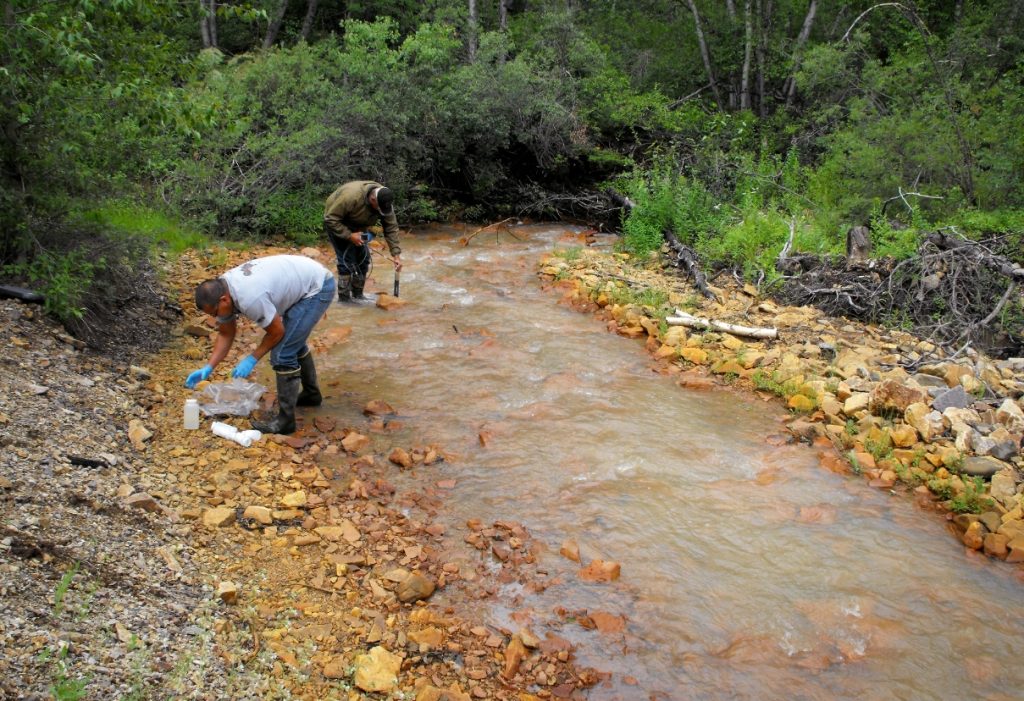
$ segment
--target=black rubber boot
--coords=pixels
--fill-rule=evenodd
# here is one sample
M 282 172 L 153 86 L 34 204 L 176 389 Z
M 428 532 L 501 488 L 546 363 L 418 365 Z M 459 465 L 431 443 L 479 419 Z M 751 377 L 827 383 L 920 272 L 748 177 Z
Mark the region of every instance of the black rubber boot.
M 376 295 L 372 294 L 365 294 L 364 289 L 366 281 L 366 277 L 364 276 L 352 275 L 352 297 L 353 301 L 361 303 L 376 302 Z
M 352 301 L 352 276 L 349 274 L 344 274 L 339 269 L 338 285 L 337 287 L 338 297 L 339 302 L 348 302 Z
M 300 369 L 277 372 L 276 377 L 279 411 L 277 416 L 267 421 L 252 420 L 253 428 L 264 433 L 279 434 L 291 434 L 296 430 L 295 417 L 295 409 L 301 386 Z
M 299 358 L 300 367 L 301 389 L 296 402 L 297 406 L 320 406 L 322 403 L 322 395 L 318 385 L 317 373 L 314 361 L 311 352 L 307 352 L 307 354 Z

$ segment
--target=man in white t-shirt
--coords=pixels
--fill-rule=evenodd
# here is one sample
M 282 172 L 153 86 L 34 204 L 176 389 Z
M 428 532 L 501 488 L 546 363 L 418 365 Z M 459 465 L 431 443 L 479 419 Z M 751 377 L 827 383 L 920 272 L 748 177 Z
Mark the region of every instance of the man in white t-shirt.
M 185 383 L 190 388 L 209 378 L 215 366 L 225 358 L 235 339 L 237 317 L 243 315 L 264 329 L 265 333 L 259 345 L 236 366 L 231 376 L 244 378 L 249 376 L 259 359 L 269 352 L 272 366 L 276 374 L 279 414 L 268 421 L 253 421 L 253 427 L 263 432 L 289 434 L 295 432 L 295 406 L 318 406 L 322 401 L 314 363 L 307 341 L 310 333 L 332 302 L 336 287 L 333 275 L 324 266 L 305 256 L 277 255 L 252 260 L 228 271 L 218 278 L 202 282 L 195 290 L 196 307 L 217 319 L 218 331 L 209 363 L 189 375 Z

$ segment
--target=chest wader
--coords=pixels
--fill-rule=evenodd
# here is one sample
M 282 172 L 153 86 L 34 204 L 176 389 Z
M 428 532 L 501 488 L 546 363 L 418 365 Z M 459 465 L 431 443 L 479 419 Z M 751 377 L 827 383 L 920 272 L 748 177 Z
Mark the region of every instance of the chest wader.
M 349 240 L 340 237 L 333 231 L 325 227 L 336 254 L 336 261 L 338 273 L 338 301 L 347 302 L 354 299 L 361 300 L 365 299 L 364 292 L 367 274 L 371 263 L 371 253 L 368 244 L 356 245 Z

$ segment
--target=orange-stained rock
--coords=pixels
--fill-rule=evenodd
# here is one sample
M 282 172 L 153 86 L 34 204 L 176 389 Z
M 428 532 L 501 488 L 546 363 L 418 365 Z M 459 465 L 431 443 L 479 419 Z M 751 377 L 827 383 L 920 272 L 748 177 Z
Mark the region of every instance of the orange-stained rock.
M 349 453 L 353 454 L 358 452 L 370 444 L 370 437 L 352 430 L 352 432 L 345 436 L 341 442 L 343 448 Z
M 685 360 L 696 365 L 703 365 L 707 363 L 708 359 L 708 353 L 700 348 L 690 347 L 684 347 L 680 352 L 680 356 Z
M 907 386 L 895 380 L 885 380 L 876 386 L 870 394 L 869 408 L 874 414 L 897 414 L 902 416 L 910 405 L 923 402 L 927 397 L 924 393 L 916 389 Z
M 398 298 L 386 293 L 380 293 L 377 298 L 376 305 L 379 308 L 386 311 L 391 311 L 402 307 L 408 304 L 406 300 Z
M 520 665 L 522 661 L 527 655 L 527 651 L 523 643 L 517 635 L 513 635 L 504 652 L 504 664 L 502 674 L 506 679 L 512 679 L 518 671 Z
M 595 559 L 579 571 L 579 577 L 585 581 L 600 582 L 610 582 L 618 579 L 620 575 L 620 564 L 615 562 Z
M 435 582 L 421 573 L 417 572 L 412 572 L 407 578 L 398 585 L 396 593 L 400 601 L 404 603 L 408 603 L 428 598 L 432 595 L 436 588 Z
M 621 615 L 617 615 L 602 611 L 599 611 L 588 614 L 590 618 L 596 626 L 597 630 L 603 633 L 618 633 L 623 631 L 625 627 L 625 617 Z
M 570 539 L 562 542 L 559 553 L 560 552 L 561 555 L 577 563 L 581 562 L 579 544 L 574 540 Z
M 354 681 L 356 686 L 364 691 L 375 692 L 391 692 L 397 684 L 397 677 L 401 664 L 401 658 L 382 647 L 378 646 L 371 649 L 369 653 L 356 656 L 355 665 Z
M 984 544 L 985 530 L 984 526 L 979 522 L 972 522 L 963 535 L 962 539 L 965 546 L 973 550 L 978 550 L 982 548 Z
M 410 468 L 413 464 L 412 458 L 406 450 L 400 447 L 395 447 L 388 456 L 389 461 L 404 468 Z
M 367 415 L 383 415 L 394 414 L 395 410 L 386 402 L 374 399 L 366 404 L 363 409 L 363 413 Z

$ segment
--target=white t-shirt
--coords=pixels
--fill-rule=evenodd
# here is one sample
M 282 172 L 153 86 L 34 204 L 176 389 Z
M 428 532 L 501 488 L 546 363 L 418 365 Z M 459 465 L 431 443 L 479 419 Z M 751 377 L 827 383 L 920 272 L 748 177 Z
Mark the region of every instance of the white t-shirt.
M 221 277 L 227 285 L 237 313 L 218 318 L 218 322 L 225 323 L 236 319 L 238 311 L 262 328 L 266 328 L 278 314 L 282 315 L 294 304 L 319 292 L 325 280 L 331 274 L 326 268 L 311 258 L 298 255 L 275 255 L 252 260 L 224 273 Z

